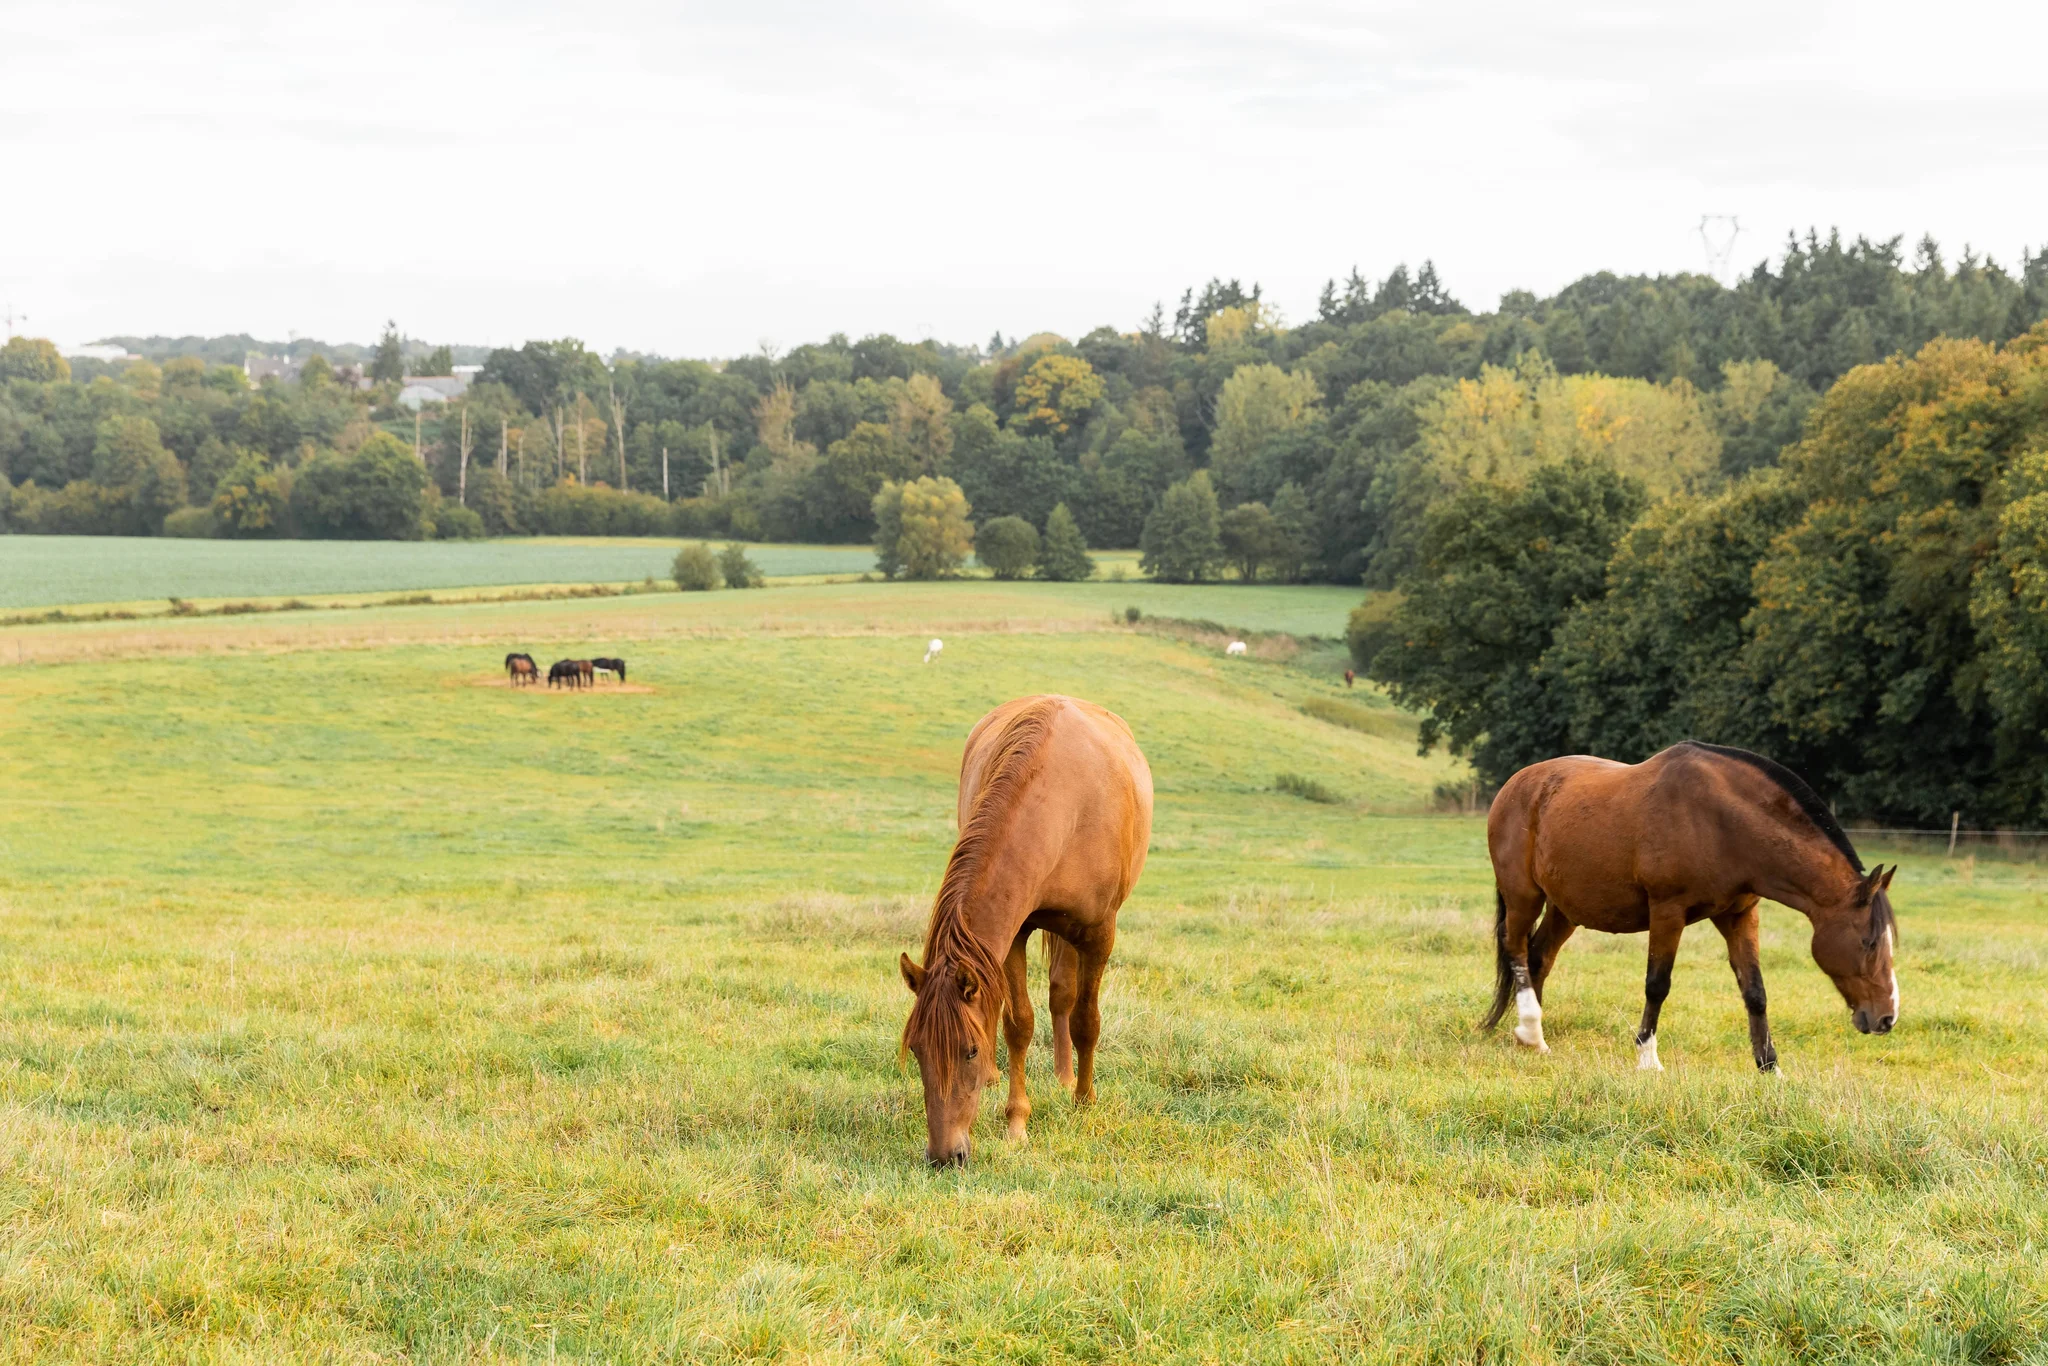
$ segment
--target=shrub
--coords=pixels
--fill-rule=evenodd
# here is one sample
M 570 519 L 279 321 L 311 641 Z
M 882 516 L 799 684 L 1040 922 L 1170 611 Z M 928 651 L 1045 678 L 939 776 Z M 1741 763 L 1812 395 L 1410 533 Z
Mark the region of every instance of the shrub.
M 670 504 L 670 534 L 686 538 L 728 534 L 731 530 L 730 503 L 725 500 L 701 497 L 679 499 Z
M 718 556 L 707 546 L 701 543 L 692 543 L 681 548 L 673 560 L 671 572 L 677 587 L 684 591 L 709 591 L 721 588 L 723 581 Z
M 1126 623 L 1134 625 L 1142 619 L 1142 610 L 1134 605 L 1124 608 L 1124 616 Z
M 734 588 L 760 588 L 765 586 L 765 577 L 759 569 L 750 559 L 742 546 L 736 543 L 727 543 L 719 553 L 718 566 L 727 586 Z
M 434 538 L 442 540 L 482 539 L 486 534 L 485 522 L 477 511 L 456 502 L 444 502 L 433 512 Z
M 288 477 L 273 470 L 268 460 L 259 453 L 249 452 L 241 456 L 231 468 L 217 479 L 210 510 L 216 530 L 212 534 L 238 538 L 269 537 L 283 532 L 289 505 Z
M 616 490 L 598 485 L 561 484 L 542 491 L 532 503 L 533 532 L 545 535 L 656 536 L 669 534 L 674 521 L 670 505 L 655 495 Z
M 211 538 L 217 535 L 216 523 L 211 509 L 204 507 L 187 507 L 177 509 L 166 515 L 161 532 L 166 537 L 187 538 Z
M 1275 779 L 1274 790 L 1320 804 L 1339 804 L 1342 799 L 1332 790 L 1313 779 L 1291 773 L 1280 773 Z
M 1047 520 L 1038 566 L 1038 577 L 1053 581 L 1077 581 L 1089 579 L 1094 575 L 1097 565 L 1087 552 L 1087 543 L 1065 502 L 1055 505 Z
M 984 523 L 975 532 L 976 557 L 998 580 L 1013 580 L 1023 577 L 1038 563 L 1040 549 L 1040 536 L 1028 521 L 1014 516 L 1003 516 Z
M 1346 633 L 1346 640 L 1354 666 L 1359 672 L 1369 672 L 1374 656 L 1397 638 L 1397 621 L 1405 596 L 1397 591 L 1375 592 L 1349 614 Z
M 420 539 L 427 475 L 408 446 L 387 432 L 375 432 L 348 458 L 328 454 L 308 461 L 297 469 L 291 493 L 291 512 L 299 526 L 308 536 L 325 539 Z

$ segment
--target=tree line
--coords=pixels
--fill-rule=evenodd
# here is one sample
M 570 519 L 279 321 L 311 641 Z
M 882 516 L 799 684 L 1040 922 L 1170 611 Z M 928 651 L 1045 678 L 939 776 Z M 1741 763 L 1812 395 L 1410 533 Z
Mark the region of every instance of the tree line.
M 1127 331 L 1102 326 L 1073 341 L 1049 333 L 966 346 L 847 336 L 718 363 L 594 353 L 572 338 L 490 351 L 463 399 L 412 416 L 395 405 L 402 379 L 477 353 L 402 347 L 393 328 L 377 346 L 350 349 L 371 387 L 336 382 L 330 358 L 306 350 L 297 381 L 248 384 L 237 367 L 168 352 L 191 340 L 123 339 L 157 358 L 78 366 L 12 343 L 0 365 L 0 470 L 10 487 L 10 530 L 248 535 L 684 534 L 808 541 L 858 541 L 876 535 L 875 498 L 885 485 L 950 480 L 978 522 L 1016 517 L 1041 536 L 1062 504 L 1088 547 L 1140 547 L 1147 571 L 1162 578 L 1317 580 L 1391 586 L 1418 566 L 1428 511 L 1475 481 L 1513 481 L 1567 459 L 1611 463 L 1656 496 L 1707 491 L 1777 459 L 1821 394 L 1848 370 L 1947 336 L 2008 340 L 2048 314 L 2048 257 L 2025 256 L 2014 271 L 1968 253 L 1951 264 L 1934 245 L 1807 235 L 1730 287 L 1701 276 L 1587 276 L 1546 299 L 1515 291 L 1480 313 L 1452 298 L 1432 265 L 1330 281 L 1312 318 L 1290 324 L 1252 286 L 1215 279 Z M 416 482 L 395 463 L 402 447 L 426 477 Z

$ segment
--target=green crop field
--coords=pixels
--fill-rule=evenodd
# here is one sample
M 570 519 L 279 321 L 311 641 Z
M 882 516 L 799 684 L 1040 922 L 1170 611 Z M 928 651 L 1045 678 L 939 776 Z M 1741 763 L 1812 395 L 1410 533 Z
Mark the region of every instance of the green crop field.
M 0 536 L 0 609 L 181 599 L 256 598 L 507 585 L 615 583 L 666 577 L 680 541 L 549 538 L 472 542 L 394 542 L 250 541 L 82 536 Z M 749 546 L 749 555 L 769 575 L 861 574 L 874 568 L 873 550 L 863 547 Z
M 1335 678 L 1331 652 L 1272 640 L 1234 661 L 1207 632 L 1111 626 L 1108 609 L 1145 585 L 879 585 L 0 630 L 0 1361 L 1811 1362 L 2041 1360 L 2048 1352 L 2048 1069 L 2038 1037 L 2048 985 L 2040 864 L 1908 856 L 1897 883 L 1903 1023 L 1889 1038 L 1856 1036 L 1791 911 L 1766 911 L 1764 959 L 1784 1077 L 1758 1077 L 1716 934 L 1689 934 L 1663 1020 L 1664 1075 L 1633 1072 L 1643 941 L 1578 935 L 1551 981 L 1545 1058 L 1473 1029 L 1490 991 L 1490 887 L 1480 820 L 1423 814 L 1449 763 L 1414 754 L 1412 720 Z M 926 1170 L 918 1080 L 895 1046 L 908 1003 L 894 960 L 916 944 L 949 847 L 960 741 L 992 703 L 1043 689 L 1093 697 L 1131 721 L 1159 787 L 1155 841 L 1106 978 L 1099 1104 L 1076 1111 L 1035 1049 L 1031 1143 L 1006 1145 L 995 1092 L 965 1171 Z M 632 686 L 572 694 L 504 688 L 497 663 L 512 644 L 602 642 L 630 658 Z M 1177 613 L 1251 627 L 1341 619 L 1341 603 L 1308 591 L 1203 589 Z M 1283 772 L 1332 790 L 1336 805 L 1274 791 Z M 944 628 L 945 654 L 921 665 L 925 636 Z

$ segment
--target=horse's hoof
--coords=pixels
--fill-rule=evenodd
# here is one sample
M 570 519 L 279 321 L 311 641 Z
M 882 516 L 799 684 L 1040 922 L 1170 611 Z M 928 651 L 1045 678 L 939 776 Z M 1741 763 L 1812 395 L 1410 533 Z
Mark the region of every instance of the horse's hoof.
M 1660 1073 L 1664 1070 L 1658 1056 L 1655 1036 L 1638 1044 L 1638 1059 L 1637 1070 L 1643 1072 L 1656 1072 Z
M 1012 1123 L 1008 1126 L 1007 1137 L 1011 1143 L 1021 1145 L 1028 1144 L 1027 1126 L 1021 1121 Z
M 1540 1025 L 1532 1029 L 1526 1026 L 1518 1025 L 1513 1032 L 1513 1036 L 1518 1044 L 1531 1049 L 1540 1054 L 1546 1054 L 1550 1051 L 1541 1031 Z

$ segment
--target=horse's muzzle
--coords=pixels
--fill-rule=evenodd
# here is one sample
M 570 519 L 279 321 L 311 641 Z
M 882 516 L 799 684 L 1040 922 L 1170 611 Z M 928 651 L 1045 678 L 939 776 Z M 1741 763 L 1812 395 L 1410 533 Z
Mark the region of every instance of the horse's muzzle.
M 1889 1013 L 1878 1016 L 1874 1016 L 1866 1010 L 1858 1009 L 1853 1013 L 1853 1022 L 1858 1031 L 1865 1034 L 1885 1034 L 1890 1032 L 1895 1022 L 1895 1017 Z
M 927 1150 L 927 1164 L 936 1170 L 966 1166 L 969 1155 L 969 1145 L 964 1141 L 950 1152 L 942 1153 Z

